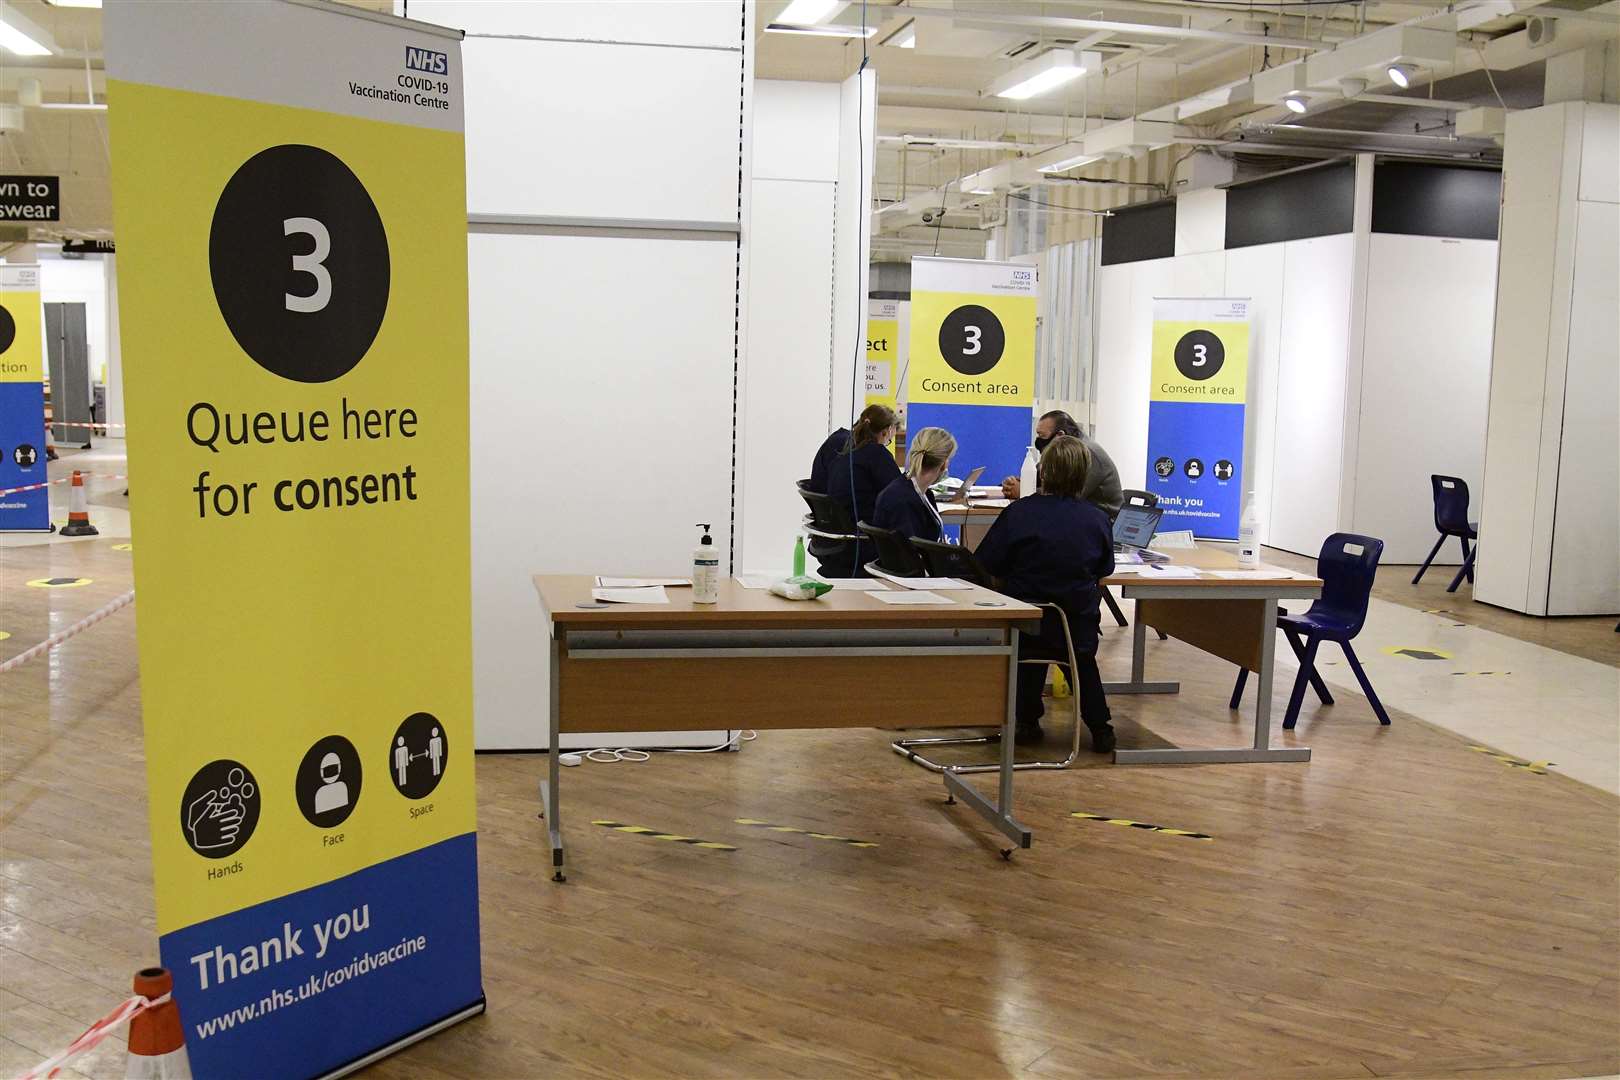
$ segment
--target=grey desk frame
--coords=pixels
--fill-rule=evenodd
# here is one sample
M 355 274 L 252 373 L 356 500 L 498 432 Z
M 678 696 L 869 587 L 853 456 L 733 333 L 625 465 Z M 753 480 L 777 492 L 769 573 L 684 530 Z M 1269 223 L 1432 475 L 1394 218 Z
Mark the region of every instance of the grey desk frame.
M 652 630 L 561 630 L 551 621 L 549 643 L 551 664 L 547 777 L 540 782 L 540 796 L 552 851 L 553 881 L 566 881 L 565 853 L 560 820 L 560 737 L 561 733 L 560 662 L 565 648 L 570 659 L 610 662 L 629 659 L 806 658 L 841 656 L 1004 655 L 1007 659 L 1007 691 L 997 795 L 994 802 L 953 772 L 943 774 L 947 804 L 960 800 L 1019 848 L 1029 849 L 1033 833 L 1012 815 L 1015 711 L 1018 658 L 1018 631 L 1037 628 L 1039 623 L 1013 622 L 1002 628 L 967 627 L 740 630 L 666 629 Z M 805 704 L 807 721 L 812 718 L 811 701 Z M 1002 848 L 1002 857 L 1010 858 L 1014 848 Z M 824 727 L 808 721 L 804 727 Z
M 1253 742 L 1251 747 L 1208 749 L 1165 748 L 1161 749 L 1116 750 L 1114 760 L 1120 764 L 1190 764 L 1310 761 L 1310 747 L 1271 747 L 1271 702 L 1277 626 L 1277 601 L 1285 599 L 1313 599 L 1321 595 L 1321 586 L 1312 584 L 1255 586 L 1234 581 L 1229 585 L 1139 585 L 1127 579 L 1113 581 L 1128 599 L 1165 600 L 1214 600 L 1259 599 L 1269 601 L 1261 606 L 1261 657 Z M 1180 682 L 1149 682 L 1145 676 L 1147 624 L 1139 617 L 1132 619 L 1132 666 L 1130 682 L 1105 683 L 1105 691 L 1111 694 L 1180 693 Z

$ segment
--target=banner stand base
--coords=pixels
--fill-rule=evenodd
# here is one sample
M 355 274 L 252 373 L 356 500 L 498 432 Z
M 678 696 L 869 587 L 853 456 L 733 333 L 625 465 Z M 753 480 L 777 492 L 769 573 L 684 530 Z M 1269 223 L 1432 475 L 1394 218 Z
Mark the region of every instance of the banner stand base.
M 395 1041 L 366 1054 L 322 1075 L 320 1080 L 331 1080 L 352 1074 L 388 1056 L 429 1037 L 456 1024 L 486 1011 L 486 999 L 481 997 L 471 1005 L 423 1027 Z

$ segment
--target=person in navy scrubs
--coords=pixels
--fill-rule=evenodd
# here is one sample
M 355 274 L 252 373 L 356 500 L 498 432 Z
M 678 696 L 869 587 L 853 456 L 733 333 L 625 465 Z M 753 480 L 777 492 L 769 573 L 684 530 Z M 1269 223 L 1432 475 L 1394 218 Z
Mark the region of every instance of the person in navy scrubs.
M 1109 709 L 1095 657 L 1099 631 L 1099 581 L 1114 571 L 1112 532 L 1107 513 L 1082 497 L 1091 463 L 1089 451 L 1079 438 L 1059 435 L 1042 454 L 1039 493 L 1016 500 L 1001 513 L 977 549 L 977 557 L 997 579 L 1002 591 L 1024 601 L 1055 604 L 1065 613 L 1073 640 L 1077 670 L 1068 674 L 1079 695 L 1083 719 L 1090 732 L 1093 751 L 1111 753 L 1116 744 Z M 1016 698 L 1016 742 L 1039 741 L 1046 665 L 1019 665 Z M 1039 635 L 1020 634 L 1020 659 L 1049 659 L 1067 668 L 1064 636 L 1056 612 L 1046 611 Z
M 849 444 L 851 434 L 850 429 L 841 427 L 830 435 L 817 450 L 813 460 L 809 478 L 809 490 L 824 494 L 828 493 L 828 485 L 831 467 Z
M 877 496 L 901 474 L 889 445 L 893 442 L 898 426 L 896 413 L 885 405 L 871 405 L 864 410 L 852 429 L 849 448 L 835 458 L 829 470 L 827 494 L 848 506 L 855 521 L 871 523 Z
M 908 456 L 905 474 L 893 480 L 878 496 L 870 524 L 893 531 L 906 538 L 940 541 L 943 537 L 943 522 L 930 488 L 946 474 L 957 447 L 954 437 L 941 427 L 922 428 L 908 442 Z

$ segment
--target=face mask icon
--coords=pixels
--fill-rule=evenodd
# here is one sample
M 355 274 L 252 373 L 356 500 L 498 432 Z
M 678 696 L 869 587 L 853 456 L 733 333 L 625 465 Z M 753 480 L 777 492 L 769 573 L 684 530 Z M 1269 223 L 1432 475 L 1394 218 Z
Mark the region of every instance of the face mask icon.
M 348 806 L 350 799 L 348 785 L 341 779 L 342 765 L 340 758 L 336 753 L 328 752 L 322 759 L 320 766 L 321 787 L 315 792 L 314 805 L 316 814 L 321 814 Z

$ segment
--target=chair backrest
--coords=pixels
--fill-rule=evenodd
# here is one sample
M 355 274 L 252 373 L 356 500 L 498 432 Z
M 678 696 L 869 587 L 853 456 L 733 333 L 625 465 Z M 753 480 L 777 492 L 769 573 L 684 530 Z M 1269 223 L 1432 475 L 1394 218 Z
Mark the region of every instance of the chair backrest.
M 1359 632 L 1365 620 L 1376 571 L 1384 546 L 1383 540 L 1358 534 L 1334 533 L 1326 539 L 1320 551 L 1317 566 L 1317 575 L 1324 583 L 1322 596 L 1311 605 L 1311 615 L 1325 616 L 1345 627 L 1352 636 Z
M 971 551 L 962 546 L 914 538 L 909 542 L 920 555 L 926 567 L 929 576 L 954 578 L 985 587 L 991 587 L 994 579 Z
M 1431 479 L 1434 503 L 1434 515 L 1437 531 L 1444 533 L 1466 533 L 1468 529 L 1469 491 L 1466 483 L 1462 478 L 1432 474 Z
M 1122 492 L 1123 500 L 1123 505 L 1150 508 L 1156 507 L 1158 502 L 1157 494 L 1147 491 L 1132 489 L 1127 489 Z
M 811 491 L 801 488 L 800 493 L 810 507 L 813 527 L 819 532 L 858 539 L 856 528 L 849 509 L 842 501 L 825 494 Z
M 809 494 L 815 494 L 809 479 L 802 479 L 795 482 L 796 490 L 809 506 L 810 502 Z M 815 509 L 811 505 L 812 515 Z
M 892 574 L 909 577 L 926 576 L 927 569 L 922 557 L 906 538 L 894 531 L 873 526 L 865 522 L 859 522 L 857 527 L 874 541 L 877 551 L 877 566 Z

